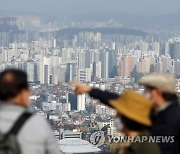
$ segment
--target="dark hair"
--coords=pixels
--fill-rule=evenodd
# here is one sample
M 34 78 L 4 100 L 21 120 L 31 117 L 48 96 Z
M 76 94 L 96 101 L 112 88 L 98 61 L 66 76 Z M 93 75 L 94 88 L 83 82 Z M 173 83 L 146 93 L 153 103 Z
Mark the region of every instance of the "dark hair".
M 21 91 L 26 89 L 27 91 L 29 88 L 27 78 L 27 74 L 24 72 L 20 70 L 14 69 L 8 69 L 0 73 L 0 100 L 2 101 L 6 101 L 13 98 L 17 96 Z
M 152 86 L 146 85 L 146 88 L 152 90 L 157 89 L 157 88 Z
M 121 119 L 122 121 L 128 129 L 136 131 L 141 131 L 148 128 L 148 127 L 144 125 L 134 121 L 135 120 L 132 120 L 122 115 L 121 114 Z
M 163 94 L 162 95 L 165 100 L 168 101 L 178 100 L 178 96 L 176 94 L 163 92 Z
M 164 92 L 163 91 L 162 96 L 165 100 L 165 101 L 169 101 L 178 100 L 178 96 L 174 93 L 170 93 Z M 145 87 L 151 90 L 158 89 L 156 88 L 151 86 L 147 86 Z

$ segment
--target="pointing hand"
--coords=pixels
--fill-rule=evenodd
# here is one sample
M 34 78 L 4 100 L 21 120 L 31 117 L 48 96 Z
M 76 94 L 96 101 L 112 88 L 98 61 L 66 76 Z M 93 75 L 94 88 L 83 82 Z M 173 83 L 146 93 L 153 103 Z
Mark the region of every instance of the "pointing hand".
M 75 87 L 74 92 L 77 96 L 78 95 L 85 94 L 90 92 L 92 88 L 88 86 L 74 82 L 75 81 L 71 81 L 70 84 Z

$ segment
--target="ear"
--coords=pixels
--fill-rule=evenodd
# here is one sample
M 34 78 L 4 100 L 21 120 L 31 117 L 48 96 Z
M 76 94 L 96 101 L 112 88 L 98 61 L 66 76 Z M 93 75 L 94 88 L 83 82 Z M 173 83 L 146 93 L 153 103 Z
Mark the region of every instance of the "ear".
M 19 96 L 21 98 L 19 98 L 22 105 L 26 107 L 27 105 L 28 107 L 29 94 L 29 90 L 22 90 Z

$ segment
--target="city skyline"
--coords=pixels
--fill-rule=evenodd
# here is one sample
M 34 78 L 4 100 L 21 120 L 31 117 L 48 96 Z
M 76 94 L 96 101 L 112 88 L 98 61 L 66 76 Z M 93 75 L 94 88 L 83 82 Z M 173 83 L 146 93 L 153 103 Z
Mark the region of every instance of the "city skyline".
M 67 138 L 72 139 L 76 138 L 78 143 L 84 143 L 84 140 L 89 141 L 91 134 L 96 131 L 103 131 L 108 136 L 119 136 L 123 133 L 117 129 L 115 117 L 116 111 L 108 106 L 106 102 L 102 105 L 103 100 L 93 99 L 93 93 L 106 99 L 106 92 L 114 92 L 117 97 L 121 96 L 126 89 L 142 94 L 146 97 L 146 87 L 138 84 L 138 81 L 145 76 L 154 73 L 166 73 L 175 77 L 173 87 L 173 97 L 180 97 L 180 23 L 179 18 L 180 12 L 172 15 L 166 15 L 155 17 L 148 17 L 148 9 L 146 15 L 142 12 L 148 7 L 137 6 L 142 0 L 133 1 L 134 9 L 129 13 L 133 13 L 138 8 L 143 7 L 141 15 L 127 15 L 119 13 L 108 13 L 108 11 L 120 11 L 117 6 L 120 2 L 116 0 L 103 2 L 102 0 L 97 0 L 97 6 L 92 10 L 94 2 L 78 0 L 59 1 L 63 6 L 58 6 L 57 0 L 50 1 L 44 0 L 34 1 L 23 1 L 19 0 L 11 2 L 9 6 L 2 5 L 9 3 L 5 0 L 0 7 L 8 11 L 0 11 L 0 43 L 0 72 L 9 68 L 21 70 L 27 73 L 28 79 L 27 79 L 31 89 L 30 101 L 30 109 L 36 113 L 45 117 L 51 125 L 61 151 L 63 151 L 63 143 Z M 161 12 L 172 13 L 179 9 L 178 0 L 173 5 L 169 0 L 162 5 L 164 6 L 168 5 L 174 9 L 165 10 L 161 9 L 159 13 L 152 9 L 156 15 Z M 97 150 L 108 151 L 114 151 L 113 144 L 106 142 Z M 88 91 L 84 93 L 79 92 L 78 97 L 75 88 L 76 82 L 84 85 Z M 162 0 L 157 1 L 153 0 L 149 6 L 150 10 L 157 2 L 156 6 L 161 4 Z M 94 13 L 102 4 L 106 7 L 100 9 L 98 13 Z M 69 10 L 74 15 L 67 15 L 62 13 Z M 106 5 L 114 3 L 115 6 L 108 9 Z M 70 81 L 74 81 L 75 85 L 70 85 Z M 56 15 L 60 8 L 61 14 Z M 41 13 L 31 13 L 37 10 Z M 15 9 L 20 10 L 15 14 Z M 68 2 L 72 2 L 70 7 Z M 78 13 L 77 8 L 81 8 Z M 22 13 L 23 8 L 26 13 Z M 102 12 L 106 9 L 106 13 Z M 105 91 L 105 95 L 101 94 Z M 79 5 L 81 1 L 82 6 Z M 88 89 L 85 85 L 89 86 Z M 148 3 L 142 3 L 148 5 Z

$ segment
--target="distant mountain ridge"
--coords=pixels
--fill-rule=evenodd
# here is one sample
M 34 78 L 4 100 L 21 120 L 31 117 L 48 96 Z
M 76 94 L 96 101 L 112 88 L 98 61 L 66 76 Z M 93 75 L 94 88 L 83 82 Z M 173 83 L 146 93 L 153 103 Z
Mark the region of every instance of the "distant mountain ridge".
M 79 34 L 81 32 L 95 32 L 93 33 L 99 32 L 103 34 L 113 34 L 128 35 L 139 36 L 143 36 L 143 37 L 147 35 L 148 34 L 142 31 L 133 29 L 121 28 L 113 28 L 107 27 L 105 28 L 69 28 L 60 30 L 55 32 L 56 36 L 57 37 L 61 37 L 63 36 L 71 38 L 75 35 Z
M 78 15 L 74 15 L 70 17 L 73 19 L 79 21 L 106 21 L 112 19 L 114 19 L 122 23 L 123 25 L 128 26 L 168 26 L 173 27 L 180 26 L 180 11 L 173 14 L 163 15 L 155 16 L 149 17 L 151 16 L 135 15 L 131 15 L 120 13 L 97 13 Z
M 67 15 L 72 21 L 107 21 L 111 19 L 114 19 L 122 23 L 123 25 L 128 26 L 162 26 L 175 27 L 179 27 L 180 25 L 180 11 L 177 12 L 172 14 L 171 14 L 155 16 L 135 15 L 128 14 L 116 12 L 96 13 L 83 14 Z M 46 12 L 36 13 L 25 11 L 10 11 L 0 10 L 0 16 L 8 16 L 27 15 L 34 15 L 43 17 L 43 19 L 52 21 L 53 20 L 58 20 L 59 18 L 62 14 L 50 14 Z M 52 19 L 47 19 L 50 18 Z

